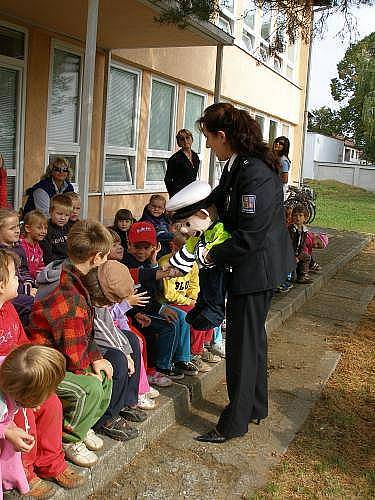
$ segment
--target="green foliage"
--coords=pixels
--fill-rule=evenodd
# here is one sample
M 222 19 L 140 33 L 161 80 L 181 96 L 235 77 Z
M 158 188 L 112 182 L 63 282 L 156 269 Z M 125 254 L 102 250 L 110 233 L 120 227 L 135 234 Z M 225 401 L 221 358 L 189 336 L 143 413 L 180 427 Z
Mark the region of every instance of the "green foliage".
M 308 120 L 308 130 L 314 132 L 326 134 L 331 136 L 336 135 L 341 135 L 342 131 L 342 124 L 340 118 L 340 113 L 325 106 L 314 110 L 309 113 Z
M 346 52 L 344 57 L 338 64 L 338 77 L 331 80 L 331 92 L 332 96 L 336 101 L 344 104 L 339 111 L 342 135 L 352 138 L 358 146 L 363 147 L 367 158 L 375 162 L 375 57 L 374 53 L 375 41 L 375 32 L 356 43 L 351 45 Z

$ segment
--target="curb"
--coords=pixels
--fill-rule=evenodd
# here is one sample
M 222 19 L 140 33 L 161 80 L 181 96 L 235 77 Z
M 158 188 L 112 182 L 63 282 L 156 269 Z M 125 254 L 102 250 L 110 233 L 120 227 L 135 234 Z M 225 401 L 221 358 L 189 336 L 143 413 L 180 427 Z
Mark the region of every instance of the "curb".
M 225 361 L 214 364 L 209 372 L 201 374 L 197 377 L 186 377 L 181 381 L 168 388 L 162 389 L 161 396 L 157 399 L 158 405 L 157 409 L 150 411 L 148 420 L 140 424 L 131 424 L 140 429 L 140 434 L 137 438 L 125 443 L 116 441 L 104 436 L 104 451 L 98 453 L 98 463 L 90 469 L 79 468 L 87 478 L 86 484 L 77 490 L 66 490 L 60 487 L 56 487 L 56 492 L 52 498 L 60 498 L 76 500 L 86 498 L 115 479 L 124 467 L 130 463 L 138 454 L 160 437 L 171 425 L 184 419 L 189 415 L 191 407 L 206 396 L 217 384 L 221 380 L 225 379 Z M 293 315 L 304 305 L 307 300 L 317 294 L 327 283 L 330 278 L 339 271 L 363 249 L 372 240 L 373 235 L 357 234 L 358 239 L 349 249 L 326 264 L 322 266 L 322 274 L 316 276 L 312 284 L 295 287 L 286 295 L 280 297 L 273 302 L 266 323 L 268 336 L 281 327 L 283 323 Z M 335 358 L 325 374 L 327 379 L 335 367 L 339 358 Z M 21 497 L 16 492 L 4 492 L 4 498 Z

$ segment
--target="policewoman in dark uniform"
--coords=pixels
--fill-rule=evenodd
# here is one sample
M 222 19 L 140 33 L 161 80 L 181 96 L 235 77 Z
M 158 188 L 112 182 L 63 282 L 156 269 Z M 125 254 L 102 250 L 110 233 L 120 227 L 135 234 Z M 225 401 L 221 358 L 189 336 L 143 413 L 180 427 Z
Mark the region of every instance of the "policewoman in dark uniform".
M 216 428 L 198 437 L 200 441 L 219 443 L 246 434 L 250 422 L 258 423 L 268 415 L 267 367 L 267 344 L 265 323 L 274 290 L 295 267 L 290 238 L 285 225 L 283 203 L 283 191 L 279 176 L 277 160 L 263 140 L 261 131 L 256 121 L 246 112 L 226 103 L 217 103 L 207 108 L 197 123 L 206 137 L 206 145 L 215 152 L 219 160 L 227 160 L 219 185 L 211 195 L 226 229 L 231 233 L 231 238 L 211 249 L 206 258 L 220 268 L 227 270 L 227 295 L 226 372 L 229 403 L 221 414 Z

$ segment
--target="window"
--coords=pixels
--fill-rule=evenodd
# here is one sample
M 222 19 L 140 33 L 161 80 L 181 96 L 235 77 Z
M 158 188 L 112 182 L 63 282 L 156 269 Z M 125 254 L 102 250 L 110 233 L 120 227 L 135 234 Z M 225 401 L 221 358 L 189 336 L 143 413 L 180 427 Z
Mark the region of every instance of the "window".
M 278 124 L 276 121 L 272 120 L 270 120 L 269 129 L 269 137 L 268 142 L 270 146 L 272 146 L 274 141 L 277 136 L 277 130 Z
M 254 50 L 255 44 L 255 36 L 249 33 L 245 30 L 243 32 L 242 40 L 244 48 L 248 51 L 251 52 Z
M 13 207 L 17 207 L 22 195 L 22 163 L 23 159 L 22 136 L 23 110 L 24 112 L 23 93 L 22 91 L 24 83 L 23 73 L 25 61 L 25 44 L 26 34 L 23 32 L 8 26 L 0 26 L 0 154 L 2 154 L 4 161 L 4 166 L 7 171 L 8 204 Z
M 344 154 L 344 162 L 349 162 L 350 160 L 350 149 L 346 148 L 345 147 Z
M 234 32 L 235 16 L 234 17 L 235 9 L 235 4 L 234 0 L 220 0 L 219 4 L 220 8 L 220 12 L 217 23 L 219 28 L 233 36 Z
M 264 40 L 269 41 L 271 34 L 272 19 L 271 15 L 271 11 L 264 7 L 263 8 L 261 24 L 261 36 Z
M 80 148 L 79 139 L 79 134 L 81 95 L 81 86 L 82 58 L 80 54 L 72 52 L 68 49 L 55 46 L 53 49 L 48 110 L 48 125 L 47 130 L 48 146 L 48 157 L 55 156 L 63 156 L 68 158 L 75 170 L 72 182 L 77 182 L 77 172 Z
M 282 135 L 289 138 L 289 136 L 290 130 L 288 125 L 283 124 L 282 127 Z
M 197 128 L 195 124 L 196 120 L 202 116 L 204 110 L 205 104 L 205 96 L 191 91 L 186 91 L 185 108 L 185 114 L 184 127 L 192 132 L 193 136 L 193 148 L 196 152 L 200 153 L 202 148 L 202 134 Z
M 277 72 L 281 73 L 282 71 L 282 59 L 280 57 L 276 56 L 274 56 L 274 68 Z
M 22 60 L 24 59 L 25 47 L 25 34 L 19 31 L 2 26 L 0 26 L 0 54 L 12 58 Z
M 152 79 L 149 131 L 148 144 L 148 155 L 145 178 L 146 182 L 161 185 L 165 176 L 166 166 L 166 161 L 172 153 L 174 143 L 175 121 L 176 93 L 176 87 L 172 84 L 162 81 L 156 79 Z
M 138 118 L 139 99 L 140 73 L 136 71 L 116 65 L 111 65 L 109 75 L 109 82 L 107 102 L 106 133 L 105 162 L 105 183 L 107 188 L 121 187 L 125 184 L 135 185 L 135 172 Z
M 247 0 L 245 1 L 244 10 L 244 27 L 245 29 L 254 30 L 255 26 L 255 20 L 257 8 L 252 0 Z
M 256 114 L 255 115 L 255 119 L 258 123 L 262 132 L 262 135 L 264 132 L 264 128 L 265 120 L 263 116 Z

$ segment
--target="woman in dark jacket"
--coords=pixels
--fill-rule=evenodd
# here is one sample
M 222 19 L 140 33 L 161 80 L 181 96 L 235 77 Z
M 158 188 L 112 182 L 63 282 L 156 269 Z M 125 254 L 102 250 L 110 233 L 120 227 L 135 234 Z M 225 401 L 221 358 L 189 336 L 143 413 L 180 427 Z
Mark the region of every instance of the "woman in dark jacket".
M 40 181 L 35 184 L 31 187 L 27 189 L 26 194 L 28 197 L 24 209 L 24 215 L 32 210 L 37 209 L 49 216 L 50 199 L 55 195 L 74 191 L 73 185 L 69 182 L 71 175 L 69 163 L 64 157 L 56 157 L 47 167 L 46 172 L 42 177 Z
M 177 133 L 176 138 L 177 144 L 181 149 L 171 156 L 168 161 L 166 174 L 164 180 L 169 196 L 171 197 L 187 185 L 196 180 L 199 169 L 200 161 L 198 154 L 191 149 L 193 141 L 192 133 L 186 129 L 182 129 Z
M 212 199 L 226 230 L 231 233 L 231 238 L 211 249 L 206 258 L 220 268 L 227 270 L 227 323 L 226 346 L 227 384 L 229 403 L 222 413 L 215 429 L 196 438 L 201 441 L 218 443 L 246 434 L 250 422 L 258 423 L 268 416 L 267 372 L 267 344 L 265 323 L 274 289 L 294 267 L 294 257 L 290 239 L 284 222 L 283 193 L 279 176 L 277 160 L 263 141 L 261 131 L 256 121 L 246 112 L 226 103 L 218 103 L 207 108 L 198 123 L 206 139 L 206 145 L 214 150 L 220 161 L 227 160 L 219 185 L 212 193 Z

